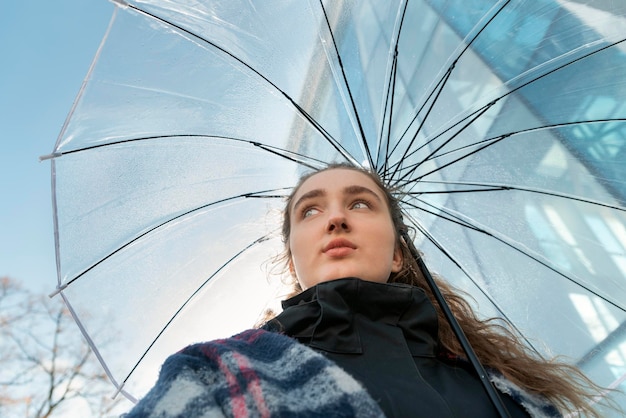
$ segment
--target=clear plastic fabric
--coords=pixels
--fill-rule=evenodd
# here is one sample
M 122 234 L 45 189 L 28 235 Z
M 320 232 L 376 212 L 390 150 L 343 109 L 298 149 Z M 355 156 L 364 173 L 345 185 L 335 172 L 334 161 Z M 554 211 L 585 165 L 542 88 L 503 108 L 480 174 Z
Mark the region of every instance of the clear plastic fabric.
M 347 162 L 376 169 L 390 185 L 401 187 L 406 213 L 416 229 L 415 240 L 431 269 L 474 297 L 481 316 L 505 316 L 539 352 L 566 355 L 601 385 L 625 389 L 626 361 L 626 2 L 546 0 L 294 1 L 277 2 L 152 0 L 121 3 L 52 154 L 59 277 L 58 287 L 118 388 L 139 397 L 152 383 L 165 356 L 195 341 L 228 336 L 253 324 L 273 294 L 262 268 L 281 251 L 279 215 L 285 196 L 301 174 L 332 162 Z

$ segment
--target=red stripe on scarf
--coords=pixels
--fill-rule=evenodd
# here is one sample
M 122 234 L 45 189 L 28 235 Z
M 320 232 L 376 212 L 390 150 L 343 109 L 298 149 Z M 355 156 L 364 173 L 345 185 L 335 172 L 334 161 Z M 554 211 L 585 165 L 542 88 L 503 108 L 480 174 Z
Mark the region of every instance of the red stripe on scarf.
M 260 379 L 249 363 L 247 358 L 238 353 L 234 353 L 234 357 L 237 362 L 239 368 L 247 383 L 247 390 L 252 396 L 255 402 L 257 408 L 263 418 L 270 418 L 270 412 L 265 403 Z

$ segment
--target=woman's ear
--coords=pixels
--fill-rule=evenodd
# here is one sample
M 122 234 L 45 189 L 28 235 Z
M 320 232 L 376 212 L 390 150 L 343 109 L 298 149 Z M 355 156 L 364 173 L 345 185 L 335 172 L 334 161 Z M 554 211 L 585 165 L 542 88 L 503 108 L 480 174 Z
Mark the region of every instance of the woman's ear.
M 392 262 L 392 266 L 391 271 L 395 273 L 399 272 L 402 268 L 403 264 L 403 257 L 401 248 L 397 245 L 394 251 Z
M 288 263 L 288 266 L 291 277 L 295 280 L 296 288 L 298 292 L 298 293 L 306 289 L 299 280 L 296 274 L 295 268 L 292 259 L 290 259 Z
M 295 270 L 292 258 L 290 258 L 288 264 L 289 271 L 290 273 L 293 277 L 296 277 Z

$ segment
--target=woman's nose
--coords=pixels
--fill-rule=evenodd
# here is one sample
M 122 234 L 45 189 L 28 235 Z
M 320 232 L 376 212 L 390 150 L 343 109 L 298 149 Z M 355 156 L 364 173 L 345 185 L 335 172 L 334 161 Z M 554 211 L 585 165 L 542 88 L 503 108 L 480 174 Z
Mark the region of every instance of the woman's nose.
M 349 227 L 347 219 L 344 212 L 340 210 L 335 210 L 329 215 L 327 229 L 328 232 L 333 232 L 337 230 L 344 231 L 349 231 Z

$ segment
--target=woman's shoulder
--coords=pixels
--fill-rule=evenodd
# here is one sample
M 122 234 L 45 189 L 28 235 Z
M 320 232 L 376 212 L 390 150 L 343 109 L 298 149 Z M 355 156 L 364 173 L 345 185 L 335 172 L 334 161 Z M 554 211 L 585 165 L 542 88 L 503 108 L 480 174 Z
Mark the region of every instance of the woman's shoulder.
M 556 407 L 543 396 L 531 393 L 521 388 L 517 385 L 506 378 L 498 371 L 488 370 L 490 380 L 499 391 L 508 395 L 516 402 L 524 407 L 531 417 L 559 418 L 563 416 Z
M 559 418 L 563 416 L 555 406 L 545 397 L 541 395 L 532 393 L 520 387 L 508 379 L 498 370 L 487 368 L 487 372 L 489 379 L 498 390 L 500 392 L 509 396 L 514 402 L 523 407 L 530 417 L 535 418 Z M 466 360 L 460 357 L 444 351 L 437 353 L 437 360 L 451 367 L 464 369 L 470 373 L 475 373 L 473 366 Z
M 262 329 L 251 329 L 229 338 L 194 344 L 169 357 L 162 367 L 158 382 L 143 400 L 128 414 L 128 418 L 149 417 L 159 411 L 168 411 L 163 417 L 198 417 L 210 412 L 215 416 L 235 416 L 239 408 L 244 408 L 251 415 L 290 411 L 304 417 L 321 416 L 319 411 L 327 411 L 329 415 L 347 417 L 383 417 L 382 412 L 360 384 L 332 362 L 313 350 L 284 335 Z M 307 396 L 307 394 L 320 393 L 318 385 L 325 387 L 324 396 Z M 296 404 L 292 399 L 299 399 Z M 294 398 L 295 393 L 301 394 Z
M 492 370 L 488 370 L 489 378 L 493 384 L 499 391 L 508 395 L 516 402 L 524 407 L 531 417 L 559 418 L 563 416 L 559 411 L 546 397 L 539 394 L 531 393 L 512 382 L 497 371 Z

